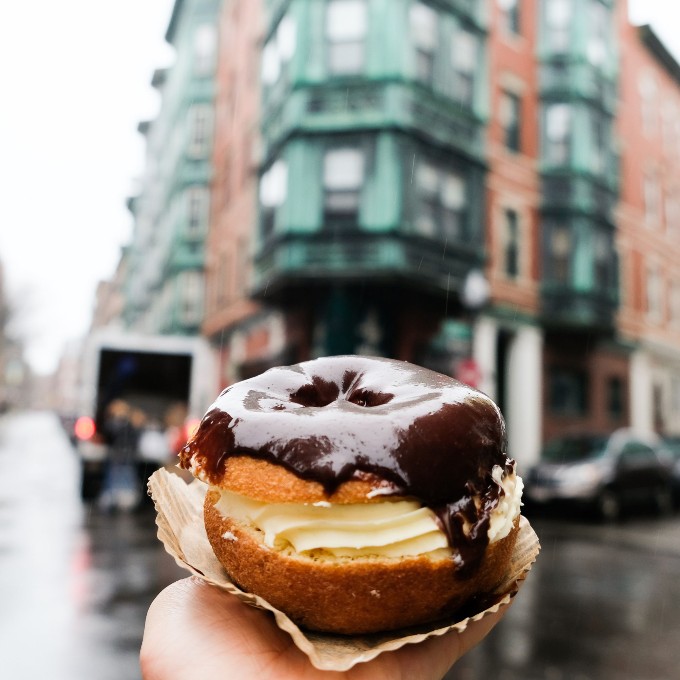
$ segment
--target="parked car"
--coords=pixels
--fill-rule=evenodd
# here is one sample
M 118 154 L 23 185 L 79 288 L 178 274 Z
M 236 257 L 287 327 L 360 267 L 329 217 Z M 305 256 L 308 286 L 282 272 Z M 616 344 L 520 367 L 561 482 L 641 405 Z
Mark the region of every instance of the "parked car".
M 594 512 L 603 520 L 616 520 L 624 509 L 654 507 L 659 513 L 667 513 L 672 507 L 671 476 L 667 458 L 663 454 L 660 439 L 654 435 L 641 435 L 627 428 L 610 434 L 573 434 L 560 437 L 548 442 L 543 449 L 540 462 L 529 470 L 525 480 L 525 497 L 529 506 L 542 506 L 560 503 L 574 507 L 579 506 Z
M 669 460 L 671 468 L 671 472 L 673 492 L 674 499 L 676 507 L 680 507 L 680 437 L 669 437 L 664 440 L 663 445 L 663 449 Z

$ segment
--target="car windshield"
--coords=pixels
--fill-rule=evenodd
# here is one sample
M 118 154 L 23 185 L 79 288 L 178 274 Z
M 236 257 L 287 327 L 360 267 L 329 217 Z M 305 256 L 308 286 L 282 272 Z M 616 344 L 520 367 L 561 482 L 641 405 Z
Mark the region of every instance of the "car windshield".
M 604 453 L 606 446 L 607 438 L 604 436 L 582 435 L 583 436 L 573 436 L 558 438 L 547 443 L 544 448 L 542 454 L 542 459 L 549 462 L 558 463 L 569 463 L 585 461 L 596 458 L 601 457 Z

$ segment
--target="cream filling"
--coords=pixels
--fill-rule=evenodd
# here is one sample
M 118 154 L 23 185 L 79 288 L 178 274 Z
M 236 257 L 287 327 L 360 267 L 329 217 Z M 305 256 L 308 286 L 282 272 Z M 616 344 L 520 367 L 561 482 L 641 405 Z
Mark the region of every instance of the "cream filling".
M 323 502 L 314 504 L 274 503 L 258 502 L 238 494 L 220 489 L 220 497 L 215 506 L 223 516 L 253 525 L 263 532 L 265 544 L 271 548 L 283 550 L 290 546 L 298 553 L 311 554 L 315 551 L 322 551 L 336 557 L 398 557 L 427 554 L 434 558 L 450 555 L 451 550 L 446 537 L 439 527 L 434 512 L 415 501 L 404 500 L 342 505 Z M 508 534 L 519 511 L 522 485 L 521 479 L 513 475 L 503 477 L 503 470 L 498 466 L 494 471 L 494 478 L 506 489 L 506 494 L 492 514 L 489 536 L 490 541 L 499 540 Z
M 504 492 L 501 496 L 498 504 L 491 514 L 488 535 L 490 543 L 504 538 L 509 534 L 513 527 L 515 519 L 519 516 L 522 503 L 523 481 L 521 477 L 515 474 L 506 475 L 500 466 L 494 466 L 491 477 L 502 487 Z

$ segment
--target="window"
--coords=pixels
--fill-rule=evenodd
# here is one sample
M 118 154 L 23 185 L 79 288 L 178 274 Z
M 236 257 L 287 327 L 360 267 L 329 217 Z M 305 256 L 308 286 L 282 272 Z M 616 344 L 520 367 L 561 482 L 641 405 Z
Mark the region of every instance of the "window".
M 187 150 L 188 155 L 195 159 L 205 158 L 208 154 L 212 129 L 212 110 L 210 105 L 206 104 L 195 104 L 189 108 L 189 138 Z
M 498 0 L 498 4 L 503 13 L 503 23 L 507 32 L 514 34 L 520 34 L 520 0 Z
M 654 76 L 650 73 L 643 74 L 638 83 L 638 88 L 640 96 L 640 101 L 643 131 L 645 135 L 649 137 L 653 136 L 656 130 L 658 109 L 657 100 L 657 85 Z
M 647 268 L 646 283 L 646 300 L 647 314 L 650 319 L 654 321 L 661 321 L 662 315 L 662 307 L 663 283 L 657 267 L 651 266 Z
M 591 63 L 596 66 L 601 66 L 606 62 L 608 54 L 609 34 L 609 26 L 611 21 L 608 10 L 600 0 L 591 0 L 589 22 L 589 34 L 588 43 L 586 49 L 586 56 Z
M 656 462 L 656 455 L 653 448 L 644 442 L 634 440 L 624 443 L 621 452 L 621 459 L 625 462 L 635 464 L 648 464 Z
M 548 269 L 547 273 L 549 280 L 563 284 L 568 284 L 571 280 L 571 254 L 573 245 L 571 232 L 568 226 L 559 224 L 553 224 L 548 231 L 548 259 L 547 263 Z
M 181 274 L 180 286 L 181 294 L 181 323 L 188 325 L 193 325 L 198 323 L 202 320 L 203 298 L 203 275 L 198 271 L 186 271 Z
M 676 281 L 671 284 L 669 304 L 669 312 L 670 322 L 675 326 L 680 326 L 680 281 Z
M 607 163 L 608 151 L 611 146 L 609 143 L 609 125 L 608 118 L 604 115 L 593 110 L 590 115 L 591 133 L 591 168 L 594 173 L 601 174 L 605 172 L 607 168 Z
M 262 52 L 261 71 L 261 77 L 262 81 L 265 86 L 272 86 L 278 81 L 281 71 L 281 65 L 276 45 L 274 41 L 270 40 L 265 45 Z
M 451 77 L 453 98 L 457 101 L 471 107 L 474 100 L 474 90 L 475 72 L 478 61 L 478 41 L 476 35 L 464 29 L 458 28 L 452 37 L 451 50 L 451 58 L 452 72 Z
M 572 0 L 547 0 L 545 5 L 546 33 L 546 44 L 553 51 L 558 53 L 567 52 L 570 44 L 570 30 L 572 15 Z
M 645 220 L 646 224 L 653 227 L 658 226 L 660 221 L 661 195 L 661 191 L 656 172 L 646 172 L 643 179 L 644 184 L 643 187 L 644 200 Z
M 204 187 L 192 187 L 187 190 L 187 236 L 190 238 L 199 238 L 205 234 L 207 229 L 208 217 L 209 197 L 208 190 Z
M 572 108 L 570 104 L 558 103 L 547 105 L 545 119 L 545 135 L 546 147 L 544 151 L 545 158 L 549 163 L 559 165 L 567 164 L 569 160 L 571 141 L 572 113 Z
M 261 78 L 264 85 L 270 87 L 277 83 L 282 74 L 293 57 L 296 49 L 297 35 L 296 23 L 292 17 L 285 15 L 280 21 L 275 33 L 269 39 L 262 50 L 261 69 Z
M 324 156 L 323 175 L 324 201 L 324 223 L 337 222 L 352 223 L 356 225 L 360 206 L 361 190 L 364 179 L 364 170 L 365 158 L 362 150 L 351 147 L 328 150 Z
M 427 84 L 432 84 L 434 77 L 435 58 L 438 42 L 438 24 L 436 11 L 421 2 L 416 2 L 410 9 L 409 18 L 410 26 L 415 52 L 416 74 L 418 79 Z
M 612 287 L 611 265 L 613 252 L 613 248 L 611 236 L 603 232 L 594 232 L 593 237 L 594 241 L 593 246 L 594 268 L 594 284 L 598 290 L 604 292 Z
M 505 209 L 503 212 L 504 219 L 503 224 L 503 272 L 505 276 L 511 279 L 515 279 L 519 276 L 520 268 L 520 246 L 519 217 L 517 211 L 510 209 Z
M 223 252 L 218 257 L 217 261 L 216 284 L 216 305 L 218 308 L 229 302 L 231 289 L 230 282 L 231 267 L 229 253 Z
M 367 30 L 367 10 L 365 0 L 331 0 L 327 3 L 326 18 L 326 32 L 328 55 L 328 69 L 330 73 L 338 75 L 350 75 L 363 72 L 365 62 L 365 41 Z
M 562 368 L 552 368 L 549 372 L 548 380 L 549 406 L 552 414 L 563 416 L 582 416 L 587 414 L 588 406 L 588 378 L 586 372 L 580 369 Z
M 521 145 L 521 100 L 519 96 L 513 93 L 507 92 L 503 92 L 501 96 L 500 107 L 500 114 L 501 122 L 504 132 L 504 142 L 507 149 L 515 152 L 520 151 Z
M 259 194 L 262 218 L 262 236 L 265 240 L 274 233 L 277 209 L 285 202 L 287 195 L 288 172 L 287 163 L 283 160 L 277 160 L 262 176 L 260 181 Z
M 197 75 L 210 75 L 214 70 L 216 59 L 217 38 L 216 27 L 210 24 L 199 25 L 194 34 L 194 70 Z
M 466 216 L 465 179 L 459 171 L 441 167 L 426 161 L 419 163 L 416 172 L 416 183 L 418 195 L 418 212 L 416 218 L 416 229 L 418 234 L 432 238 L 436 237 L 445 240 L 459 240 L 464 238 L 466 230 Z
M 607 413 L 610 419 L 614 421 L 621 421 L 625 415 L 625 397 L 624 380 L 619 376 L 610 376 L 607 380 L 606 384 L 607 404 Z

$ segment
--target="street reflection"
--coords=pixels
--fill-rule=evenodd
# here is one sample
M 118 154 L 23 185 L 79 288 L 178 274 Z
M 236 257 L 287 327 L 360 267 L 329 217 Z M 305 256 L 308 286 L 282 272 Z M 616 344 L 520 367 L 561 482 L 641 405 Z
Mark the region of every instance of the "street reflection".
M 680 666 L 680 654 L 676 644 L 680 630 L 680 614 L 674 604 L 680 597 L 677 575 L 680 564 L 680 522 L 677 517 L 663 520 L 643 519 L 611 526 L 532 518 L 532 523 L 541 541 L 542 551 L 529 577 L 504 620 L 481 645 L 466 657 L 446 676 L 447 680 L 470 680 L 480 678 L 497 678 L 501 680 L 525 680 L 529 678 L 564 680 L 675 680 Z

